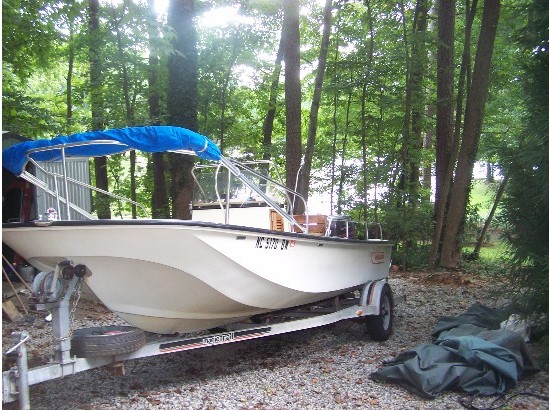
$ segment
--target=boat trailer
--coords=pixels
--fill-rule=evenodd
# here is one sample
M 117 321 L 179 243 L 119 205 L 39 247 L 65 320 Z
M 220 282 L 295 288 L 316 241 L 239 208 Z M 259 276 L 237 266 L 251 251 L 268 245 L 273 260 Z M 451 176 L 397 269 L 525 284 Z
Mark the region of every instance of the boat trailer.
M 359 289 L 342 297 L 337 297 L 326 301 L 330 306 L 321 302 L 292 309 L 267 313 L 258 317 L 252 317 L 250 322 L 224 326 L 219 333 L 213 333 L 197 336 L 169 336 L 147 333 L 145 343 L 132 352 L 120 354 L 109 354 L 108 350 L 103 353 L 90 355 L 91 357 L 78 357 L 71 352 L 71 316 L 75 311 L 78 297 L 71 308 L 70 300 L 74 294 L 80 295 L 80 287 L 86 272 L 86 267 L 82 265 L 73 266 L 72 261 L 63 261 L 56 266 L 56 270 L 45 275 L 39 274 L 33 283 L 33 295 L 29 299 L 29 307 L 36 311 L 50 311 L 52 315 L 51 324 L 54 338 L 58 341 L 53 359 L 47 364 L 29 369 L 28 364 L 26 342 L 31 338 L 27 331 L 14 332 L 12 335 L 15 345 L 6 352 L 6 356 L 16 361 L 15 366 L 2 373 L 3 397 L 2 403 L 9 403 L 18 400 L 20 409 L 30 409 L 29 386 L 104 366 L 110 366 L 119 374 L 124 374 L 124 361 L 254 339 L 323 326 L 347 319 L 362 319 L 367 321 L 367 327 L 372 340 L 387 340 L 392 330 L 394 299 L 386 279 L 368 282 Z

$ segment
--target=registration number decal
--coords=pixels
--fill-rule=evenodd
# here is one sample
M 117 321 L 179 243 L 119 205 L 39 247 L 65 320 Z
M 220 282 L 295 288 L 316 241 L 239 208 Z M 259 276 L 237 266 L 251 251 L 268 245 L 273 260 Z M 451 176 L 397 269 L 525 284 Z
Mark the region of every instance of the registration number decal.
M 282 239 L 266 237 L 258 237 L 255 246 L 256 248 L 277 250 L 286 250 L 290 247 L 294 247 L 295 243 L 295 240 Z

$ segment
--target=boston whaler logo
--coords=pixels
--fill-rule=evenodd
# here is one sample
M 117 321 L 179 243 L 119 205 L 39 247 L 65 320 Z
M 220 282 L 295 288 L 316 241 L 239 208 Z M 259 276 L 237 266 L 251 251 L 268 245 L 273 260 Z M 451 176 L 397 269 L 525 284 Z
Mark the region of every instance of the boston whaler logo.
M 216 335 L 209 337 L 202 338 L 202 344 L 207 345 L 212 345 L 224 343 L 227 343 L 234 340 L 235 336 L 235 332 L 227 332 L 229 333 L 225 333 Z
M 373 251 L 371 254 L 371 260 L 373 264 L 379 264 L 384 262 L 385 258 L 385 253 L 380 251 Z
M 165 343 L 160 345 L 160 352 L 164 353 L 195 349 L 198 348 L 211 346 L 245 340 L 257 338 L 269 335 L 271 332 L 271 327 L 263 327 L 265 328 L 260 328 L 229 332 L 221 333 L 209 336 L 199 337 L 181 340 L 178 341 Z

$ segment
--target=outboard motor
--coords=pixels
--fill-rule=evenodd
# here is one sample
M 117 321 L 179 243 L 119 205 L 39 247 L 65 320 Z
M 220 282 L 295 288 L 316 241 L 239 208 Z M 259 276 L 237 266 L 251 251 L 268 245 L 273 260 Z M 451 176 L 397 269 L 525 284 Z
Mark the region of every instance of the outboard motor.
M 328 225 L 327 236 L 344 238 L 353 239 L 357 238 L 357 231 L 355 223 L 347 216 L 328 216 Z

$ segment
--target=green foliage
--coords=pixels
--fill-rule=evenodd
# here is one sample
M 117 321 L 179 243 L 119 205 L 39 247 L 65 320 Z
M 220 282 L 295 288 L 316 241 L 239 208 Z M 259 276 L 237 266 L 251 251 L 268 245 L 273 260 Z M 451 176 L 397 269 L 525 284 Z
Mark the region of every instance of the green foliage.
M 410 268 L 423 267 L 433 227 L 433 209 L 429 201 L 416 203 L 423 193 L 416 193 L 412 183 L 400 183 L 400 176 L 406 173 L 403 156 L 406 79 L 413 38 L 414 2 L 368 2 L 356 0 L 334 2 L 333 19 L 312 170 L 311 191 L 328 197 L 332 207 L 325 213 L 341 210 L 359 219 L 382 223 L 384 236 L 396 241 L 395 261 Z M 508 230 L 508 238 L 514 250 L 514 277 L 520 289 L 529 289 L 530 283 L 547 281 L 548 115 L 547 26 L 548 6 L 539 0 L 516 0 L 504 2 L 495 49 L 490 91 L 478 157 L 499 165 L 511 178 L 505 203 L 506 212 L 498 218 Z M 86 1 L 55 3 L 45 1 L 7 0 L 3 2 L 3 128 L 34 137 L 43 137 L 89 129 L 91 124 Z M 262 153 L 262 125 L 268 106 L 273 67 L 281 33 L 281 2 L 225 2 L 213 0 L 198 2 L 198 130 L 223 144 L 224 152 L 242 158 L 259 158 Z M 166 123 L 167 67 L 174 33 L 161 18 L 156 24 L 144 20 L 148 13 L 146 2 L 101 2 L 102 102 L 107 127 L 148 124 L 148 67 L 150 23 L 159 35 L 154 39 L 159 57 L 160 122 Z M 301 1 L 302 136 L 304 141 L 319 52 L 322 8 L 317 0 Z M 423 85 L 425 92 L 421 105 L 429 106 L 419 120 L 425 133 L 433 131 L 436 69 L 433 57 L 437 49 L 435 25 L 429 25 L 424 40 L 429 55 Z M 285 146 L 284 73 L 283 69 L 273 133 L 272 159 L 284 170 Z M 488 207 L 476 201 L 475 186 L 462 240 L 467 243 L 475 239 Z M 153 188 L 147 156 L 138 156 L 137 189 L 138 203 L 149 204 Z M 109 162 L 112 191 L 129 196 L 127 156 Z M 68 62 L 71 48 L 76 53 L 72 84 L 73 119 L 70 124 L 66 116 Z M 434 163 L 434 149 L 409 145 L 411 162 L 430 165 Z M 455 48 L 457 57 L 463 50 L 464 3 L 458 1 Z M 223 9 L 234 18 L 215 24 L 204 19 L 212 9 Z M 112 203 L 113 214 L 130 214 L 128 204 Z M 125 69 L 132 116 L 128 114 L 124 92 L 123 65 Z M 483 252 L 478 270 L 487 272 L 492 262 L 484 260 Z M 475 40 L 481 14 L 478 10 L 473 32 Z M 517 35 L 522 47 L 510 40 Z M 503 263 L 494 261 L 499 270 Z
M 489 213 L 494 201 L 494 197 L 500 183 L 499 181 L 495 182 L 489 183 L 484 179 L 477 179 L 472 181 L 472 186 L 470 192 L 469 201 L 469 205 L 478 207 L 479 218 L 486 219 Z
M 23 83 L 18 79 L 10 69 L 9 65 L 4 64 L 2 68 L 3 87 L 2 100 L 2 118 L 3 130 L 12 131 L 24 136 L 33 137 L 37 135 L 51 135 L 52 131 L 59 130 L 59 124 L 55 117 L 52 117 L 50 107 L 46 103 L 48 102 L 43 96 L 30 94 L 25 88 Z
M 433 204 L 427 203 L 420 204 L 416 209 L 407 203 L 399 203 L 395 201 L 390 201 L 386 203 L 383 203 L 378 211 L 380 221 L 383 221 L 383 229 L 384 239 L 389 239 L 396 242 L 395 251 L 393 258 L 394 263 L 402 266 L 409 270 L 425 268 L 427 265 L 428 257 L 433 229 Z
M 509 265 L 509 249 L 503 241 L 498 241 L 490 242 L 481 248 L 480 253 L 477 258 L 473 256 L 474 247 L 470 246 L 464 247 L 462 251 L 463 255 L 463 258 L 459 267 L 467 272 L 484 277 L 498 277 L 501 279 L 505 275 Z
M 524 308 L 525 314 L 537 322 L 548 338 L 548 218 L 549 214 L 548 197 L 548 152 L 549 148 L 548 119 L 548 8 L 545 1 L 533 0 L 529 9 L 529 19 L 518 33 L 518 41 L 521 53 L 518 57 L 522 68 L 521 79 L 525 91 L 524 95 L 526 112 L 523 117 L 524 125 L 522 132 L 516 138 L 500 150 L 504 172 L 510 177 L 503 201 L 503 218 L 507 221 L 509 228 L 506 233 L 506 239 L 511 248 L 509 277 L 512 284 L 511 295 L 516 303 Z
M 426 244 L 419 244 L 414 247 L 414 249 L 407 248 L 402 242 L 397 242 L 392 253 L 392 264 L 403 268 L 410 271 L 420 270 L 428 268 L 427 263 L 430 250 L 430 246 Z
M 2 61 L 10 64 L 10 69 L 20 78 L 27 78 L 38 66 L 45 67 L 55 60 L 50 56 L 58 35 L 55 29 L 56 6 L 47 1 L 41 0 L 2 0 Z

